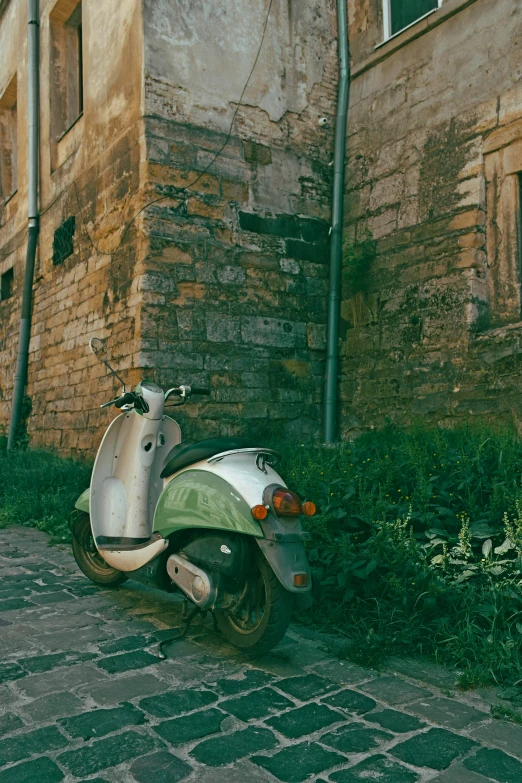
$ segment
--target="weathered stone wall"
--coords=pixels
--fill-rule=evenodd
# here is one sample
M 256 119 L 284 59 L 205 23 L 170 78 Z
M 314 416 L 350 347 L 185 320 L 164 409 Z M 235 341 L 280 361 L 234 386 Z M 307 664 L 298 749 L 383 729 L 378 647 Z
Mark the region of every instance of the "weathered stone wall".
M 332 144 L 332 116 L 336 106 L 337 52 L 334 2 L 274 1 L 259 59 L 227 140 L 234 113 L 259 49 L 268 4 L 231 0 L 218 11 L 204 3 L 145 2 L 145 101 L 148 172 L 154 195 L 169 197 L 147 209 L 146 229 L 151 241 L 143 283 L 141 366 L 152 369 L 159 383 L 189 382 L 212 387 L 211 400 L 179 410 L 185 433 L 188 437 L 274 430 L 305 438 L 319 432 L 324 350 Z M 330 120 L 326 130 L 317 122 L 322 115 Z
M 353 74 L 349 123 L 346 216 L 347 243 L 357 246 L 369 231 L 376 242 L 376 257 L 366 268 L 363 294 L 346 280 L 342 317 L 342 430 L 345 436 L 392 421 L 403 424 L 415 420 L 447 424 L 476 415 L 519 425 L 522 420 L 520 365 L 520 238 L 518 231 L 520 208 L 517 173 L 522 171 L 522 72 L 520 54 L 522 7 L 516 0 L 446 0 L 439 10 L 378 49 L 373 48 L 382 41 L 381 3 L 376 0 L 350 3 Z
M 228 137 L 234 115 L 261 43 L 268 4 L 231 0 L 217 11 L 211 3 L 122 0 L 116 13 L 113 5 L 83 0 L 84 112 L 62 138 L 54 130 L 63 124 L 65 93 L 62 85 L 65 51 L 51 29 L 69 16 L 75 0 L 41 1 L 41 229 L 36 273 L 28 390 L 33 409 L 27 427 L 33 445 L 52 446 L 66 454 L 92 455 L 113 413 L 97 407 L 119 389 L 86 349 L 90 336 L 106 336 L 116 365 L 132 383 L 143 374 L 165 383 L 187 382 L 212 386 L 212 398 L 185 406 L 181 415 L 186 436 L 196 437 L 217 433 L 284 431 L 303 438 L 318 433 L 323 369 L 333 128 L 337 73 L 335 0 L 274 0 L 259 59 Z M 11 0 L 0 18 L 0 95 L 15 71 L 18 75 L 20 184 L 18 194 L 0 208 L 0 272 L 15 263 L 15 296 L 0 304 L 0 424 L 7 425 L 10 411 L 25 251 L 26 197 L 26 4 L 20 0 Z M 57 266 L 52 263 L 54 231 L 69 217 L 75 217 L 74 253 Z M 129 221 L 151 200 L 161 198 L 138 215 L 127 232 Z M 218 159 L 205 171 L 226 140 Z
M 40 41 L 40 134 L 40 232 L 35 279 L 27 393 L 33 409 L 27 425 L 32 445 L 53 447 L 65 454 L 92 455 L 111 416 L 97 408 L 119 388 L 89 353 L 87 342 L 92 335 L 107 337 L 119 368 L 133 369 L 138 348 L 137 316 L 139 308 L 136 280 L 145 245 L 139 221 L 134 224 L 117 250 L 125 223 L 142 205 L 143 124 L 141 119 L 142 79 L 142 39 L 141 4 L 136 0 L 120 1 L 117 14 L 106 4 L 83 2 L 84 56 L 84 113 L 61 139 L 52 134 L 52 81 L 60 77 L 52 67 L 52 39 L 49 14 L 60 5 L 41 0 Z M 0 204 L 0 273 L 14 266 L 14 296 L 0 303 L 0 426 L 8 426 L 16 355 L 25 258 L 27 211 L 27 2 L 12 0 L 0 19 L 0 94 L 16 72 L 18 95 L 19 188 L 8 203 Z M 70 216 L 75 218 L 74 253 L 57 266 L 53 264 L 53 232 Z M 70 13 L 75 2 L 61 1 L 63 15 Z

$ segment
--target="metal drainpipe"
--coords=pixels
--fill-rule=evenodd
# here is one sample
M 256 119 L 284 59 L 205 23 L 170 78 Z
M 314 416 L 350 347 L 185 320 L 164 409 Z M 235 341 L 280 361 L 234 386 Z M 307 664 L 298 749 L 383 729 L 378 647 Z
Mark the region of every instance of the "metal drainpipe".
M 39 122 L 39 0 L 28 0 L 28 237 L 19 334 L 18 356 L 14 381 L 13 398 L 7 445 L 8 451 L 14 447 L 16 431 L 21 417 L 24 394 L 27 377 L 29 344 L 31 325 L 32 291 L 39 226 L 38 206 Z
M 324 406 L 324 443 L 333 444 L 336 438 L 338 387 L 338 370 L 339 348 L 338 344 L 341 292 L 342 246 L 345 158 L 350 80 L 350 58 L 349 54 L 347 0 L 337 0 L 339 64 L 339 83 L 335 135 L 334 169 L 330 261 L 328 308 L 326 375 Z

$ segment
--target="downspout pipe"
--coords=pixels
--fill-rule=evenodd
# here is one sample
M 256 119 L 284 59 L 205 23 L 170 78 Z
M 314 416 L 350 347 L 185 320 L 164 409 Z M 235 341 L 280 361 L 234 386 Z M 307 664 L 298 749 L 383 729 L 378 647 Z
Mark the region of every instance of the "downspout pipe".
M 32 291 L 39 230 L 38 197 L 39 141 L 39 0 L 28 0 L 28 234 L 24 280 L 22 296 L 17 364 L 15 373 L 12 405 L 7 447 L 8 451 L 14 448 L 17 429 L 21 419 L 25 387 L 27 381 L 28 359 L 31 325 L 32 301 Z
M 337 0 L 339 65 L 339 81 L 335 133 L 334 170 L 332 208 L 327 332 L 326 371 L 324 406 L 324 442 L 328 445 L 335 443 L 337 428 L 339 341 L 339 327 L 341 296 L 341 278 L 343 247 L 343 214 L 346 144 L 350 85 L 350 57 L 349 52 L 347 0 Z

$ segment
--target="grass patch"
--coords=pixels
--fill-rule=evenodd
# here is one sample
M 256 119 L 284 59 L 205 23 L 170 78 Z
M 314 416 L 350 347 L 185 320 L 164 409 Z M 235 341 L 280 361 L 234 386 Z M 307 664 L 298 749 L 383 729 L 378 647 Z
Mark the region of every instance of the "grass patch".
M 70 541 L 70 531 L 68 525 L 68 518 L 80 493 L 89 485 L 91 466 L 71 460 L 67 460 L 45 451 L 21 450 L 7 453 L 4 446 L 0 450 L 0 529 L 13 524 L 26 525 L 49 533 L 52 537 L 52 541 Z
M 283 473 L 288 484 L 304 496 L 319 502 L 320 514 L 306 522 L 312 537 L 308 552 L 317 591 L 315 606 L 302 621 L 346 636 L 346 656 L 359 663 L 378 665 L 390 655 L 419 655 L 447 664 L 459 670 L 462 688 L 490 684 L 510 686 L 511 694 L 522 693 L 522 444 L 514 435 L 485 428 L 467 427 L 456 430 L 388 430 L 370 433 L 337 449 L 280 443 L 276 447 L 284 454 Z

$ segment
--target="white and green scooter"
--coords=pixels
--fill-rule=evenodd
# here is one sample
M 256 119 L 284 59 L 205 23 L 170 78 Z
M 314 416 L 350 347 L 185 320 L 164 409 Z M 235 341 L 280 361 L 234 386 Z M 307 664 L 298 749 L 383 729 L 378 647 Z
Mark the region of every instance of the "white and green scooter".
M 283 638 L 290 620 L 294 596 L 311 591 L 311 577 L 303 543 L 307 534 L 302 531 L 301 514 L 315 514 L 314 503 L 304 502 L 288 488 L 273 467 L 280 458 L 279 453 L 239 437 L 220 437 L 193 443 L 182 443 L 179 425 L 163 412 L 170 399 L 181 405 L 194 394 L 210 394 L 209 390 L 182 385 L 164 392 L 159 386 L 143 379 L 130 393 L 109 363 L 107 349 L 102 341 L 94 338 L 89 342 L 92 351 L 124 385 L 122 395 L 100 407 L 114 406 L 122 411 L 109 425 L 96 456 L 90 487 L 76 501 L 77 514 L 73 527 L 73 552 L 81 571 L 95 583 L 110 586 L 130 578 L 164 590 L 178 589 L 194 604 L 195 610 L 211 611 L 222 634 L 236 646 L 255 655 L 267 652 Z

